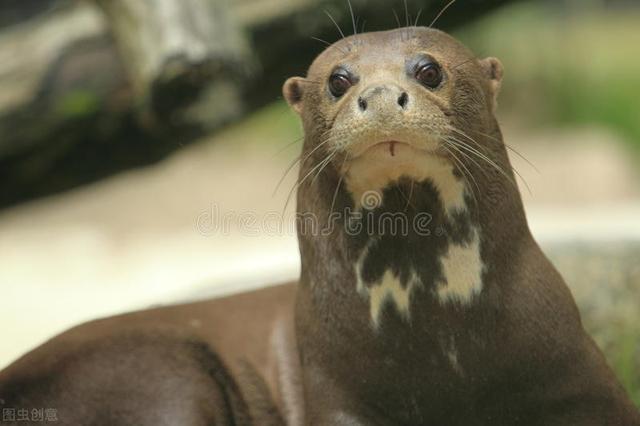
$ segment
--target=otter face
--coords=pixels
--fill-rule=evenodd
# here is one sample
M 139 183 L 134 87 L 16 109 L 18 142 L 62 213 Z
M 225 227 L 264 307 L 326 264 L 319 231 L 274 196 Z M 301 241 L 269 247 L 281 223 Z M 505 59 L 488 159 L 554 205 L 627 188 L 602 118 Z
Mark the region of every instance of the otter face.
M 438 183 L 433 174 L 450 174 L 454 166 L 468 157 L 450 146 L 453 140 L 466 140 L 469 129 L 489 133 L 486 123 L 491 121 L 502 76 L 502 68 L 498 59 L 477 60 L 472 53 L 453 38 L 439 31 L 425 28 L 405 28 L 386 32 L 361 34 L 344 39 L 331 46 L 314 61 L 306 78 L 291 78 L 283 85 L 284 96 L 293 109 L 303 117 L 306 139 L 304 150 L 311 157 L 331 158 L 331 166 L 339 175 L 346 175 L 347 186 L 356 202 L 362 192 L 380 190 L 403 177 L 421 182 L 430 177 Z M 447 185 L 439 185 L 441 194 L 460 191 Z M 457 209 L 463 195 L 456 195 L 451 201 Z

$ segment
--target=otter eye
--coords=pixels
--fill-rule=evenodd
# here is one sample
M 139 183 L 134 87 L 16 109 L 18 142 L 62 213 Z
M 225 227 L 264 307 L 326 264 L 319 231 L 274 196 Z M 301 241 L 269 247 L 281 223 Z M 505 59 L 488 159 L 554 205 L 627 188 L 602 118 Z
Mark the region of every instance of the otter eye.
M 416 72 L 416 79 L 422 84 L 432 89 L 437 88 L 442 82 L 443 78 L 443 74 L 441 69 L 439 65 L 435 63 L 427 63 L 419 67 Z
M 338 98 L 343 96 L 349 89 L 352 85 L 351 80 L 346 76 L 342 74 L 332 74 L 329 80 L 329 89 L 332 95 Z

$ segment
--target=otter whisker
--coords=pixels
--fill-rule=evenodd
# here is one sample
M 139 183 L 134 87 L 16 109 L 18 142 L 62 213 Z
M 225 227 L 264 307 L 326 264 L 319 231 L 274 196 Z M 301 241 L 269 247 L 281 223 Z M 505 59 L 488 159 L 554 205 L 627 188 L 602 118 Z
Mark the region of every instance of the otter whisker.
M 456 154 L 450 150 L 454 149 L 458 154 L 472 162 L 485 176 L 487 172 L 483 169 L 477 161 L 463 151 L 458 148 L 454 142 L 447 139 L 445 139 L 445 146 L 450 154 L 459 161 L 460 165 L 467 171 L 469 176 L 472 180 L 477 189 L 479 194 L 482 192 L 477 181 L 471 170 Z
M 329 12 L 330 11 L 324 10 L 325 13 L 333 23 L 335 25 L 343 39 L 347 37 L 345 35 L 341 28 L 337 22 Z
M 451 0 L 439 13 L 434 19 L 429 26 L 429 28 L 432 28 L 435 24 L 446 11 L 450 6 L 454 4 L 456 0 Z
M 491 152 L 488 147 L 484 146 L 464 132 L 454 126 L 449 126 L 448 128 L 452 131 L 463 137 L 473 143 L 477 148 L 479 150 L 484 153 L 487 157 L 491 156 Z M 493 158 L 491 159 L 495 161 Z
M 475 191 L 471 187 L 472 196 L 474 200 L 474 204 L 478 207 L 479 206 L 478 199 L 479 196 L 482 196 L 482 191 L 479 184 L 476 179 L 472 171 L 471 166 L 467 166 L 463 160 L 457 157 L 454 153 L 450 151 L 453 156 L 456 157 L 461 166 L 467 171 L 468 175 L 473 182 L 477 190 L 477 196 Z M 454 142 L 448 142 L 450 143 L 449 147 L 453 149 L 461 155 L 463 159 L 466 159 L 473 163 L 473 164 L 486 178 L 488 175 L 488 171 L 484 168 L 470 155 L 461 150 Z M 469 183 L 468 179 L 465 180 Z
M 448 126 L 449 130 L 453 131 L 454 132 L 463 137 L 471 142 L 476 146 L 478 150 L 481 150 L 485 155 L 490 156 L 491 154 L 490 150 L 485 146 L 484 146 L 478 142 L 474 139 L 468 136 L 466 133 L 459 129 L 454 126 Z
M 320 143 L 313 149 L 307 154 L 301 162 L 301 164 L 306 162 L 313 154 L 325 145 L 331 142 L 336 140 L 335 136 L 329 136 Z M 321 134 L 319 138 L 323 138 L 331 132 L 331 128 Z
M 272 194 L 272 197 L 274 197 L 280 188 L 280 187 L 289 173 L 290 173 L 294 166 L 300 161 L 302 156 L 300 155 L 299 155 L 288 165 L 283 175 L 279 180 Z
M 531 188 L 526 180 L 519 172 L 515 167 L 511 166 L 511 170 L 522 180 L 526 187 L 529 193 L 532 194 Z M 476 145 L 481 146 L 477 141 L 470 137 L 460 130 L 452 127 L 451 129 L 458 132 L 460 134 L 476 144 Z M 482 154 L 479 151 L 471 147 L 467 144 L 462 141 L 458 140 L 465 147 L 470 150 L 475 150 L 478 154 Z M 496 163 L 492 161 L 496 168 L 497 167 Z M 490 157 L 484 156 L 488 159 Z
M 530 166 L 539 174 L 541 174 L 540 170 L 528 159 L 522 154 L 510 145 L 505 143 L 505 147 L 512 152 L 517 156 L 523 160 Z
M 399 16 L 398 15 L 395 9 L 396 8 L 392 8 L 392 12 L 396 20 L 397 26 L 397 28 L 401 28 L 402 26 L 400 22 Z
M 477 149 L 471 146 L 467 143 L 459 139 L 454 136 L 450 135 L 451 141 L 455 142 L 457 146 L 466 150 L 477 157 L 483 160 L 496 169 L 502 173 L 506 173 L 504 169 L 501 167 L 493 160 L 488 156 Z
M 289 193 L 287 200 L 285 204 L 285 211 L 291 196 L 296 189 L 300 188 L 304 183 L 315 171 L 319 169 L 318 173 L 312 178 L 311 182 L 312 184 L 324 169 L 338 153 L 338 149 L 336 149 L 330 153 L 322 160 L 316 165 L 300 180 L 295 184 Z
M 330 162 L 335 158 L 338 153 L 337 149 L 332 152 L 324 162 L 324 164 L 320 169 L 313 177 L 310 182 L 310 185 L 313 184 Z
M 412 26 L 416 27 L 418 26 L 419 20 L 423 12 L 423 11 L 422 7 L 418 12 L 418 13 L 414 22 L 414 25 Z
M 316 41 L 318 41 L 328 46 L 330 46 L 334 43 L 331 43 L 325 40 L 315 36 L 310 36 L 310 38 Z
M 338 153 L 336 149 L 329 154 L 321 161 L 316 165 L 301 179 L 296 182 L 291 189 L 288 194 L 283 210 L 283 217 L 289 203 L 293 193 L 296 190 L 319 168 L 324 166 L 326 161 L 326 163 L 330 162 L 333 157 Z
M 488 172 L 471 156 L 467 153 L 461 150 L 458 146 L 459 141 L 456 141 L 453 137 L 449 136 L 444 139 L 449 143 L 449 147 L 453 148 L 466 159 L 470 161 L 486 176 L 488 176 Z
M 490 154 L 490 150 L 482 145 L 474 139 L 461 130 L 451 126 L 450 129 L 456 132 L 467 139 L 472 142 L 477 146 L 479 150 L 482 150 L 488 157 Z M 529 191 L 530 193 L 531 191 L 528 183 L 515 167 L 511 166 L 511 170 L 521 179 Z M 501 142 L 500 140 L 493 138 L 495 141 Z M 490 137 L 489 134 L 485 136 Z M 532 165 L 534 168 L 536 167 Z
M 410 191 L 409 196 L 407 201 L 407 205 L 406 205 L 404 210 L 405 212 L 407 211 L 409 206 L 413 206 L 414 210 L 417 210 L 416 207 L 411 204 L 411 200 L 413 196 L 415 181 L 412 180 L 411 183 Z
M 295 145 L 299 142 L 304 139 L 304 136 L 302 136 L 287 144 L 278 150 L 273 156 L 273 157 L 277 157 L 278 156 L 291 147 Z
M 453 71 L 454 70 L 461 66 L 474 61 L 478 58 L 473 57 L 458 64 L 452 67 Z
M 340 177 L 333 195 L 330 211 L 329 216 L 326 220 L 330 220 L 331 216 L 333 213 L 333 211 L 339 190 L 344 178 L 348 172 L 350 168 L 346 171 L 342 171 L 349 158 L 349 154 L 346 154 L 340 169 Z
M 457 143 L 457 146 L 462 149 L 464 149 L 471 153 L 475 155 L 479 158 L 483 160 L 506 178 L 517 188 L 517 184 L 512 177 L 507 174 L 504 170 L 488 157 L 459 139 L 453 138 Z M 529 188 L 525 180 L 523 180 L 528 189 Z M 511 169 L 517 173 L 513 168 Z
M 495 161 L 486 154 L 479 150 L 471 146 L 467 143 L 459 139 L 455 136 L 449 135 L 450 140 L 454 142 L 456 146 L 464 148 L 467 151 L 486 162 L 497 170 L 504 173 L 504 169 L 498 165 Z
M 405 12 L 405 18 L 406 24 L 405 22 L 405 27 L 409 27 L 410 18 L 409 15 L 408 5 L 407 0 L 403 0 Z
M 495 137 L 476 130 L 471 130 L 476 133 L 477 133 L 482 136 L 486 137 L 500 143 L 503 143 L 507 149 L 508 149 L 530 165 L 536 172 L 540 174 L 541 172 L 540 171 L 531 161 L 518 151 L 511 145 L 506 143 Z
M 466 170 L 468 174 L 471 178 L 479 193 L 481 192 L 478 184 L 475 178 L 472 173 L 464 164 L 449 148 L 454 147 L 445 141 L 443 148 L 452 156 L 454 160 L 454 164 L 458 170 L 463 176 L 463 177 L 467 183 L 467 186 L 470 186 L 472 196 L 474 200 L 474 204 L 478 207 L 478 201 L 473 187 L 469 184 L 469 180 L 466 173 L 460 169 L 460 165 Z
M 350 11 L 353 27 L 354 35 L 357 35 L 357 28 L 355 16 L 352 5 L 350 0 L 347 0 L 348 6 Z
M 291 171 L 295 165 L 299 162 L 303 163 L 309 159 L 315 152 L 323 146 L 328 143 L 333 139 L 328 138 L 319 144 L 309 153 L 302 160 L 303 152 L 298 156 L 294 160 L 291 164 L 289 164 L 285 172 L 281 178 L 276 186 L 272 195 L 273 197 L 276 194 L 286 177 Z M 327 130 L 321 137 L 328 133 L 331 130 Z
M 400 29 L 402 28 L 402 23 L 401 25 L 400 19 L 395 9 L 396 8 L 392 8 L 392 11 L 397 23 L 397 28 Z M 404 42 L 403 33 L 401 30 L 398 34 L 399 34 L 401 42 Z
M 411 202 L 409 197 L 407 197 L 400 187 L 401 186 L 396 186 L 396 189 L 404 199 L 407 203 L 404 209 L 405 213 L 407 211 L 409 206 L 413 207 L 414 210 L 418 210 L 416 208 Z M 413 180 L 412 182 L 412 186 L 410 191 L 413 192 Z
M 409 9 L 407 0 L 404 0 L 405 18 L 405 28 L 406 40 L 410 40 L 410 28 L 411 16 L 409 12 Z
M 345 55 L 347 55 L 347 52 L 346 52 L 333 43 L 331 43 L 323 39 L 317 37 L 311 36 L 310 38 L 314 40 L 318 41 L 328 46 L 328 47 L 332 47 L 335 48 Z

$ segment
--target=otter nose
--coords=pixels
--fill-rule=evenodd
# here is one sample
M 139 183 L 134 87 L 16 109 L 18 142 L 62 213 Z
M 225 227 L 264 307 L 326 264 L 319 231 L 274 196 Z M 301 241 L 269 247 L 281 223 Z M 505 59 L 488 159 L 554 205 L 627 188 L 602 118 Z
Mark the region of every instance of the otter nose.
M 391 85 L 377 85 L 379 86 L 370 87 L 364 90 L 357 100 L 359 110 L 363 113 L 370 111 L 381 113 L 406 110 L 409 104 L 409 95 L 399 87 Z

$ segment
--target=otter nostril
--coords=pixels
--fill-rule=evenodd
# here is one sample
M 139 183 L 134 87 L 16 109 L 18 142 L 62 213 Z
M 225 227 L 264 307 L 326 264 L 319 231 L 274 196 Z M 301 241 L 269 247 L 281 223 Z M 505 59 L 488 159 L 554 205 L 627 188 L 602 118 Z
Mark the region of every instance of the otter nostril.
M 363 112 L 367 110 L 368 104 L 366 100 L 365 100 L 361 97 L 359 97 L 358 100 L 358 105 L 360 109 Z
M 405 109 L 408 103 L 408 94 L 405 92 L 403 92 L 398 99 L 398 104 L 401 108 Z

